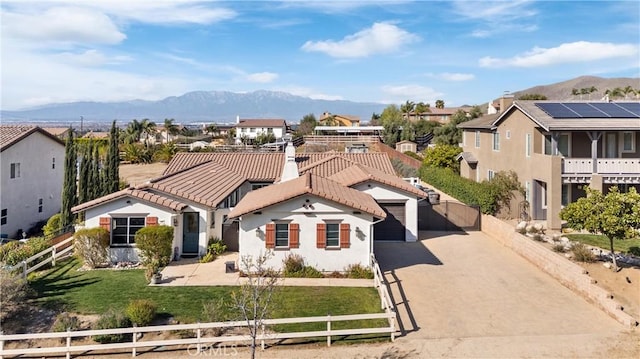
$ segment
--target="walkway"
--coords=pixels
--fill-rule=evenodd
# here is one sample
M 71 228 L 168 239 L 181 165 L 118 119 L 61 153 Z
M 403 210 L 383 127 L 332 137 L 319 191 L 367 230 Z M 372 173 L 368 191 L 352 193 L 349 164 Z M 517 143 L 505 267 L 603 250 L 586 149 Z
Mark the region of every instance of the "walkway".
M 199 263 L 197 258 L 184 258 L 178 261 L 173 262 L 162 271 L 162 281 L 156 286 L 236 286 L 243 283 L 247 280 L 239 276 L 239 272 L 237 271 L 230 273 L 226 272 L 226 262 L 234 262 L 234 267 L 238 268 L 238 252 L 227 252 L 212 262 L 206 263 Z M 330 286 L 373 287 L 373 280 L 334 278 L 284 278 L 280 285 L 289 286 Z

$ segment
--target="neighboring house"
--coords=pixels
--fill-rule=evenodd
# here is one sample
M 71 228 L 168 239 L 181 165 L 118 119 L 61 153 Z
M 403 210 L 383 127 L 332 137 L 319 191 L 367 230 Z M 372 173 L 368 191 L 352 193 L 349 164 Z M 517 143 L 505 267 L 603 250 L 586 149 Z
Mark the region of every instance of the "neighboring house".
M 416 153 L 417 151 L 417 144 L 414 142 L 406 140 L 402 140 L 404 141 L 397 142 L 395 146 L 396 150 L 403 153 L 408 151 Z
M 429 121 L 433 121 L 445 124 L 449 122 L 452 115 L 461 110 L 465 112 L 468 116 L 471 107 L 456 107 L 442 108 L 430 107 L 428 112 L 415 113 L 413 111 L 407 115 L 403 115 L 409 120 L 414 122 L 423 119 Z
M 235 133 L 236 143 L 241 143 L 243 139 L 248 142 L 252 142 L 262 133 L 269 134 L 273 134 L 276 140 L 276 141 L 282 139 L 287 132 L 287 125 L 284 119 L 241 119 L 238 117 L 235 127 Z
M 110 132 L 99 131 L 93 132 L 95 131 L 90 131 L 81 137 L 83 138 L 87 138 L 92 139 L 90 138 L 103 140 L 105 139 L 109 139 L 110 135 Z
M 285 153 L 178 153 L 170 162 L 163 176 L 133 189 L 127 189 L 74 207 L 73 212 L 85 212 L 85 227 L 101 226 L 111 230 L 112 260 L 117 261 L 136 259 L 133 238 L 136 231 L 146 225 L 165 224 L 174 226 L 174 256 L 204 255 L 209 237 L 221 238 L 231 251 L 240 251 L 243 255 L 243 239 L 247 232 L 256 233 L 252 225 L 233 219 L 246 215 L 237 212 L 261 202 L 264 213 L 280 212 L 287 206 L 269 202 L 259 195 L 272 193 L 271 187 L 292 190 L 287 184 L 273 184 L 291 179 L 290 184 L 296 183 L 299 174 L 324 187 L 315 188 L 326 195 L 308 192 L 304 203 L 322 203 L 333 208 L 325 214 L 333 219 L 353 220 L 351 230 L 351 240 L 360 235 L 358 228 L 365 234 L 364 242 L 372 241 L 371 233 L 378 239 L 415 241 L 417 237 L 417 201 L 426 195 L 396 176 L 388 157 L 381 153 L 350 154 L 328 153 L 295 154 L 293 146 L 289 143 Z M 357 203 L 343 203 L 354 195 L 359 199 Z M 292 192 L 287 192 L 288 197 L 280 202 L 293 201 Z M 358 253 L 357 263 L 369 253 Z M 362 248 L 361 242 L 353 242 L 354 248 Z M 303 224 L 294 212 L 290 217 Z M 366 209 L 358 209 L 363 203 L 368 203 Z M 339 188 L 341 192 L 331 192 Z
M 62 140 L 63 141 L 65 141 L 68 136 L 70 128 L 68 127 L 43 127 L 42 129 L 54 136 Z
M 640 190 L 640 102 L 571 102 L 563 103 L 548 101 L 514 101 L 504 112 L 475 119 L 458 125 L 463 131 L 463 152 L 460 156 L 462 176 L 479 181 L 490 179 L 499 171 L 515 171 L 526 193 L 525 198 L 529 203 L 529 214 L 532 219 L 546 221 L 548 228 L 561 229 L 559 214 L 562 207 L 585 195 L 584 187 L 588 186 L 603 191 L 612 186 L 619 186 L 623 192 L 633 185 Z
M 324 112 L 320 117 L 318 121 L 320 126 L 335 126 L 354 127 L 358 127 L 360 124 L 360 119 L 358 116 L 350 115 L 331 114 L 330 112 Z
M 18 230 L 27 231 L 40 222 L 45 221 L 50 217 L 60 211 L 64 168 L 65 146 L 61 140 L 43 129 L 35 126 L 7 125 L 0 125 L 0 163 L 1 167 L 0 208 L 0 231 L 3 236 L 16 237 Z

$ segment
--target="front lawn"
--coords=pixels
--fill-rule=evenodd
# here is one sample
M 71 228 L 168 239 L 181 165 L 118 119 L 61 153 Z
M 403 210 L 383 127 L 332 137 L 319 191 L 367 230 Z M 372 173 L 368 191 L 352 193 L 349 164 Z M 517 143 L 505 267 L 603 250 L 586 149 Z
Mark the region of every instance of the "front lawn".
M 148 286 L 142 269 L 77 271 L 81 264 L 75 259 L 60 263 L 54 268 L 41 272 L 31 278 L 30 283 L 35 292 L 32 301 L 36 304 L 60 311 L 66 311 L 87 314 L 100 314 L 111 308 L 125 308 L 129 301 L 143 298 L 152 300 L 157 304 L 159 315 L 172 316 L 182 322 L 204 321 L 202 314 L 203 304 L 221 298 L 229 299 L 232 291 L 238 288 L 228 286 L 206 287 L 158 287 Z M 272 318 L 334 315 L 374 313 L 381 312 L 378 294 L 374 288 L 344 287 L 279 287 L 274 296 Z M 347 328 L 356 326 L 375 327 L 387 325 L 385 320 L 368 320 L 360 323 L 352 322 L 336 323 L 335 329 Z M 323 322 L 282 326 L 278 330 L 316 330 L 326 326 Z
M 569 240 L 581 242 L 585 244 L 601 248 L 606 250 L 610 250 L 610 242 L 608 238 L 603 235 L 587 234 L 578 233 L 580 234 L 567 234 L 565 235 Z M 623 252 L 628 253 L 630 252 L 630 248 L 634 247 L 639 248 L 635 250 L 640 252 L 640 238 L 634 238 L 630 239 L 614 240 L 614 250 L 617 252 Z

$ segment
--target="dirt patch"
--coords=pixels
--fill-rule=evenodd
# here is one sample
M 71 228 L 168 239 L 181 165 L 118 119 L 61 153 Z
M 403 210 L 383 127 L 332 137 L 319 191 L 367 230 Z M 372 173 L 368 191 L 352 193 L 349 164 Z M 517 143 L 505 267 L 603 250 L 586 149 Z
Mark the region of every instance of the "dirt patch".
M 603 266 L 603 262 L 585 263 L 575 262 L 588 271 L 590 277 L 597 281 L 597 285 L 605 289 L 613 294 L 615 300 L 623 306 L 625 312 L 640 321 L 640 268 L 627 266 L 623 268 L 617 273 Z
M 127 183 L 132 186 L 140 185 L 154 178 L 160 177 L 168 165 L 164 163 L 153 163 L 149 164 L 121 164 L 119 167 L 119 173 L 121 178 Z

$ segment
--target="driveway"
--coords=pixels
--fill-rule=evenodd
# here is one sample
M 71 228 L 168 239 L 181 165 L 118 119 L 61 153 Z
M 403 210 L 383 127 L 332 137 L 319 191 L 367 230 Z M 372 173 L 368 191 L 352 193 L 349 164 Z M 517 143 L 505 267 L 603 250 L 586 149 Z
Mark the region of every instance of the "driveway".
M 503 247 L 480 232 L 459 233 L 423 232 L 420 241 L 413 243 L 375 242 L 375 253 L 389 285 L 398 313 L 399 338 L 396 344 L 403 342 L 426 356 L 491 357 L 590 357 L 601 350 L 608 340 L 620 334 L 625 329 L 604 313 L 508 249 Z

